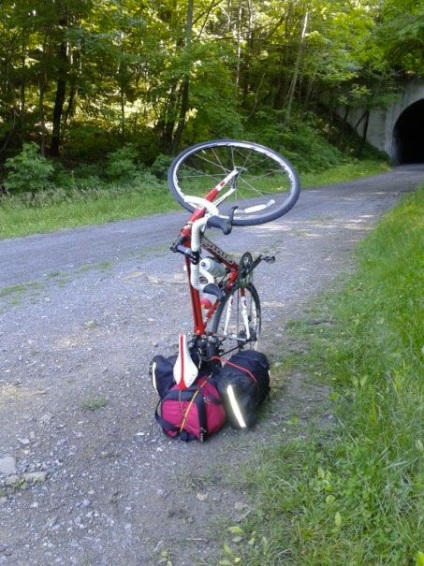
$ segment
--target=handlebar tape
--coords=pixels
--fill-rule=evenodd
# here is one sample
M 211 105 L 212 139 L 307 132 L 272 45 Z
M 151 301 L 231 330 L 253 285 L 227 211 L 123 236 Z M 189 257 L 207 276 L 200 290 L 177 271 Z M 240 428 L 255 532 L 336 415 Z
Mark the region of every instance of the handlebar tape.
M 223 233 L 225 235 L 227 235 L 231 233 L 232 229 L 232 224 L 230 219 L 223 218 L 218 216 L 212 216 L 207 219 L 206 226 L 220 229 Z

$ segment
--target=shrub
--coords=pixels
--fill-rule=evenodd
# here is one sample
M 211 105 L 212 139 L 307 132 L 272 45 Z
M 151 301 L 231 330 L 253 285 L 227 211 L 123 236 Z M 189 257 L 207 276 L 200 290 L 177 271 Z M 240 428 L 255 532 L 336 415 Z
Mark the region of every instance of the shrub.
M 172 157 L 164 154 L 159 154 L 153 163 L 150 168 L 150 172 L 154 175 L 159 179 L 166 179 L 169 167 L 172 161 Z
M 136 163 L 137 155 L 137 148 L 132 144 L 127 144 L 120 148 L 109 154 L 106 169 L 106 174 L 109 179 L 114 180 L 118 180 L 126 182 L 131 182 L 138 176 L 139 170 Z
M 49 177 L 54 173 L 54 165 L 45 158 L 41 156 L 37 144 L 31 142 L 23 145 L 21 153 L 13 157 L 6 160 L 5 167 L 9 171 L 6 176 L 5 183 L 8 189 L 18 192 L 33 192 L 50 187 Z

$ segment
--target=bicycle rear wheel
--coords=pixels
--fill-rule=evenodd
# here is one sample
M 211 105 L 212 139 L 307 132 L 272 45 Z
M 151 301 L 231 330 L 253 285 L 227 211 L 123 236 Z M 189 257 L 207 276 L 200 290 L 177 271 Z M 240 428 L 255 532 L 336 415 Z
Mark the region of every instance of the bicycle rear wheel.
M 258 292 L 251 282 L 246 285 L 241 287 L 236 285 L 219 305 L 212 322 L 211 332 L 216 341 L 211 347 L 210 355 L 217 355 L 221 357 L 246 348 L 256 349 L 261 331 L 261 310 Z
M 299 197 L 300 187 L 298 176 L 290 162 L 273 150 L 256 143 L 229 139 L 220 139 L 194 145 L 178 155 L 171 164 L 168 175 L 168 184 L 175 199 L 185 208 L 190 211 L 194 210 L 193 205 L 188 204 L 184 199 L 189 196 L 205 197 L 209 191 L 220 184 L 227 175 L 236 170 L 236 174 L 226 187 L 221 190 L 223 195 L 229 188 L 233 189 L 232 193 L 219 207 L 220 215 L 224 216 L 228 215 L 232 207 L 237 206 L 233 223 L 237 226 L 257 225 L 274 220 L 286 213 L 293 207 Z M 217 194 L 218 203 L 221 194 Z

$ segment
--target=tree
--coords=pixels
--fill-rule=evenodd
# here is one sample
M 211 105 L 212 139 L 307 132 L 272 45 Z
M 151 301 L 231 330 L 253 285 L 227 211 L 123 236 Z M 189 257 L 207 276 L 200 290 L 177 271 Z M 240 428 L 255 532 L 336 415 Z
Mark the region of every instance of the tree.
M 100 157 L 127 142 L 136 143 L 146 162 L 152 162 L 159 152 L 174 153 L 183 145 L 214 136 L 243 136 L 245 130 L 263 122 L 263 116 L 280 132 L 295 125 L 294 117 L 323 103 L 335 106 L 343 103 L 369 109 L 387 105 L 399 76 L 424 72 L 423 7 L 413 0 L 207 0 L 65 0 L 2 0 L 0 8 L 0 149 L 14 153 L 28 140 L 37 140 L 41 148 L 55 155 Z
M 381 6 L 381 13 L 377 38 L 377 43 L 387 62 L 392 68 L 396 68 L 403 73 L 424 74 L 424 5 L 414 0 L 386 0 Z

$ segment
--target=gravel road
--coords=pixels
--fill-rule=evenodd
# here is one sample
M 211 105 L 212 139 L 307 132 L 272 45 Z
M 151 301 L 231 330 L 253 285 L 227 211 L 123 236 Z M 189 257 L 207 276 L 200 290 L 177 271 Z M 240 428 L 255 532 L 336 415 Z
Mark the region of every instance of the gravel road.
M 250 504 L 242 487 L 234 484 L 238 463 L 247 460 L 257 444 L 272 436 L 284 440 L 292 433 L 284 425 L 295 413 L 303 423 L 327 418 L 326 391 L 310 383 L 307 376 L 287 374 L 283 388 L 275 388 L 256 429 L 244 435 L 227 427 L 205 444 L 174 441 L 164 437 L 153 417 L 157 399 L 148 377 L 148 364 L 156 353 L 172 354 L 179 331 L 189 331 L 189 308 L 181 259 L 168 250 L 187 214 L 181 212 L 137 220 L 0 241 L 0 565 L 74 565 L 153 566 L 171 560 L 173 565 L 217 564 L 218 537 L 224 521 L 237 522 L 249 513 Z M 259 266 L 255 280 L 263 303 L 263 350 L 274 362 L 283 356 L 289 346 L 285 336 L 285 323 L 304 315 L 311 297 L 338 286 L 339 277 L 355 267 L 351 251 L 401 195 L 424 183 L 424 165 L 400 167 L 373 178 L 303 192 L 296 207 L 284 218 L 256 228 L 235 228 L 228 238 L 211 231 L 209 237 L 237 255 L 246 250 L 275 254 L 276 264 Z

